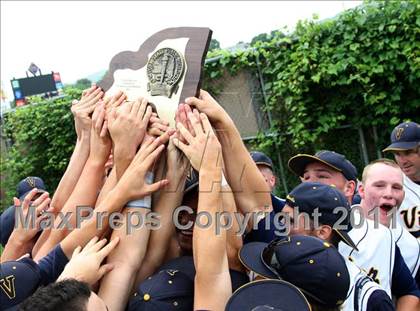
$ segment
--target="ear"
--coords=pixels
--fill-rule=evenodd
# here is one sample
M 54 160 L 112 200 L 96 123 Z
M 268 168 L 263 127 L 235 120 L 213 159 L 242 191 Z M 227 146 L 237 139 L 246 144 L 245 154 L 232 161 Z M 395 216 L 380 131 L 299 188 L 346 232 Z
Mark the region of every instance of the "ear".
M 327 241 L 329 241 L 332 235 L 332 230 L 333 230 L 331 226 L 327 225 L 320 225 L 318 229 L 317 230 L 317 236 L 321 239 Z
M 358 190 L 358 192 L 362 200 L 365 199 L 365 191 L 363 183 L 360 183 Z
M 345 194 L 346 197 L 351 197 L 353 196 L 355 191 L 356 185 L 355 181 L 351 180 L 350 181 L 346 181 L 344 194 Z
M 14 206 L 20 206 L 21 204 L 20 200 L 18 198 L 14 197 L 13 199 L 14 203 Z
M 273 175 L 271 175 L 269 181 L 270 184 L 272 188 L 274 188 L 276 184 L 276 177 Z

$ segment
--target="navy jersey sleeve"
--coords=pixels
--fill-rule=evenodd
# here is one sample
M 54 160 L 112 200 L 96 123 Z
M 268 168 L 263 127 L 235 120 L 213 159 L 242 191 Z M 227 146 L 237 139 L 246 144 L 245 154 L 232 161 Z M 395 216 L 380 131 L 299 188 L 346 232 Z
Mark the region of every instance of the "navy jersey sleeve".
M 384 290 L 375 290 L 370 296 L 368 300 L 366 311 L 393 311 L 396 309 L 395 308 L 391 299 Z
M 269 243 L 274 239 L 280 236 L 284 236 L 286 232 L 284 224 L 281 220 L 281 217 L 277 216 L 275 212 L 271 211 L 265 218 L 261 219 L 258 223 L 258 227 L 255 229 L 253 229 L 245 235 L 244 240 L 244 244 L 252 242 L 262 242 Z
M 284 207 L 286 202 L 285 200 L 278 197 L 272 194 L 271 193 L 271 198 L 273 209 L 275 213 L 278 213 L 282 211 Z
M 64 253 L 60 245 L 57 245 L 51 252 L 40 260 L 38 264 L 41 274 L 41 281 L 42 285 L 46 285 L 55 281 L 61 273 L 68 262 L 68 259 Z
M 392 277 L 392 285 L 391 290 L 393 295 L 394 295 L 398 298 L 405 295 L 412 295 L 416 296 L 420 298 L 420 292 L 404 260 L 401 255 L 399 247 L 397 245 L 395 253 L 395 259 L 393 272 Z

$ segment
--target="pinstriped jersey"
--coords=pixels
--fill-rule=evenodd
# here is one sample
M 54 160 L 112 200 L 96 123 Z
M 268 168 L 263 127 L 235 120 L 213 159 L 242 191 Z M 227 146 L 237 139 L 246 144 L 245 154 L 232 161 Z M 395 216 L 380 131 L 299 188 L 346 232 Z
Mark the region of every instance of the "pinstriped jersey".
M 352 311 L 357 310 L 362 311 L 366 311 L 368 304 L 369 299 L 372 293 L 376 290 L 380 290 L 384 292 L 384 295 L 386 295 L 382 287 L 367 276 L 367 274 L 351 262 L 349 259 L 345 258 L 346 265 L 350 276 L 350 285 L 346 300 L 345 301 L 342 306 L 342 311 Z
M 354 264 L 362 269 L 385 290 L 387 294 L 391 297 L 391 284 L 394 265 L 396 244 L 390 229 L 380 224 L 375 224 L 372 220 L 364 218 L 357 210 L 354 214 L 355 219 L 354 223 L 358 224 L 360 220 L 362 224 L 359 228 L 352 228 L 348 233 L 350 237 L 356 245 L 359 251 L 355 250 L 341 241 L 338 248 L 341 255 L 352 260 Z
M 401 252 L 401 254 L 414 279 L 415 277 L 420 265 L 420 240 L 415 238 L 414 236 L 410 234 L 408 230 L 397 220 L 394 226 L 391 230 L 394 239 Z
M 399 209 L 399 213 L 401 217 L 403 223 L 407 230 L 417 238 L 420 238 L 420 185 L 417 184 L 405 175 L 403 181 L 404 186 L 405 196 L 403 201 Z

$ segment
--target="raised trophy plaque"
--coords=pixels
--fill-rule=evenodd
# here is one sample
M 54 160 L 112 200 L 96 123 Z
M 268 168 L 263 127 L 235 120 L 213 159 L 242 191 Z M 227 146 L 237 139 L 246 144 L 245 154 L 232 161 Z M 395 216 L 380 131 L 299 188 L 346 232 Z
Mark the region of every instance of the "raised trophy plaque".
M 151 36 L 142 44 L 137 52 L 127 51 L 120 52 L 112 58 L 107 73 L 98 85 L 105 91 L 107 96 L 112 96 L 120 90 L 127 94 L 127 100 L 132 101 L 141 96 L 148 99 L 160 117 L 169 122 L 173 128 L 175 122 L 174 117 L 178 104 L 191 96 L 197 96 L 199 91 L 203 65 L 210 41 L 212 32 L 209 28 L 187 27 L 169 28 L 158 32 Z

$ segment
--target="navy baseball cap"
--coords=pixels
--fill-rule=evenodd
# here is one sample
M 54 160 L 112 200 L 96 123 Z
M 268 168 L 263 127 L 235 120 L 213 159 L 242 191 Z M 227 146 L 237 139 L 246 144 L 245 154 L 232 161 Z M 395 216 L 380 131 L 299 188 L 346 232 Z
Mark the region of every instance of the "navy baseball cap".
M 383 152 L 390 151 L 399 151 L 410 150 L 415 148 L 420 145 L 420 125 L 415 122 L 404 122 L 395 127 L 391 134 L 391 143 L 388 147 L 383 150 Z
M 22 180 L 18 183 L 17 190 L 18 198 L 22 201 L 26 196 L 32 189 L 37 188 L 39 193 L 45 192 L 47 190 L 43 181 L 40 177 L 36 177 L 28 176 Z
M 15 206 L 13 205 L 11 206 L 10 206 L 5 210 L 3 212 L 0 216 L 0 242 L 3 246 L 4 247 L 7 243 L 10 236 L 14 229 L 15 223 Z
M 2 307 L 2 310 L 17 310 L 19 304 L 23 302 L 27 298 L 33 294 L 41 283 L 41 276 L 39 266 L 31 259 L 26 257 L 17 261 L 8 261 L 0 264 L 0 278 L 2 281 L 0 293 L 0 299 Z
M 261 152 L 257 151 L 251 151 L 250 154 L 255 164 L 260 165 L 268 166 L 271 169 L 273 169 L 273 163 L 271 159 L 268 156 Z
M 320 304 L 330 307 L 335 307 L 342 304 L 346 298 L 350 285 L 350 277 L 344 259 L 334 246 L 315 237 L 309 236 L 290 236 L 274 240 L 268 244 L 267 243 L 257 242 L 248 243 L 241 248 L 239 255 L 241 262 L 250 270 L 263 277 L 273 279 L 281 279 L 291 283 L 299 288 L 308 298 L 313 300 Z
M 194 281 L 187 275 L 177 270 L 161 270 L 161 271 L 148 278 L 139 284 L 137 291 L 130 300 L 128 306 L 127 311 L 141 311 L 145 310 L 149 311 L 172 310 L 181 310 L 190 311 L 193 309 L 194 291 Z
M 158 270 L 176 270 L 181 272 L 188 276 L 194 282 L 196 272 L 194 264 L 193 257 L 191 256 L 182 256 L 173 259 L 163 264 Z M 230 269 L 229 270 L 231 279 L 232 289 L 234 291 L 239 288 L 250 281 L 246 273 Z
M 228 301 L 226 306 L 225 311 L 249 310 L 256 311 L 308 311 L 312 310 L 309 303 L 303 293 L 294 285 L 285 281 L 279 280 L 259 280 L 247 284 L 235 291 Z
M 298 154 L 289 159 L 288 164 L 289 169 L 298 176 L 303 177 L 305 169 L 307 165 L 313 162 L 319 162 L 324 164 L 328 166 L 337 171 L 341 172 L 347 180 L 357 181 L 357 170 L 355 166 L 343 155 L 339 153 L 332 151 L 325 150 L 317 152 L 315 155 L 303 154 Z
M 0 243 L 5 246 L 10 236 L 14 229 L 15 223 L 15 206 L 13 205 L 7 208 L 0 216 Z M 23 201 L 26 196 L 32 189 L 37 188 L 39 193 L 46 192 L 45 184 L 41 178 L 37 177 L 33 177 L 29 176 L 19 182 L 17 188 L 17 196 L 21 202 Z
M 329 225 L 340 238 L 345 243 L 357 251 L 357 247 L 347 233 L 351 228 L 350 218 L 351 212 L 351 207 L 343 193 L 335 187 L 317 182 L 303 182 L 296 187 L 286 196 L 286 204 L 293 208 L 298 208 L 300 213 L 305 212 L 311 217 L 315 209 L 318 209 L 319 215 L 318 220 L 320 224 Z M 338 208 L 346 210 L 346 215 L 343 215 L 343 211 L 339 212 Z M 341 218 L 345 216 L 344 220 Z

